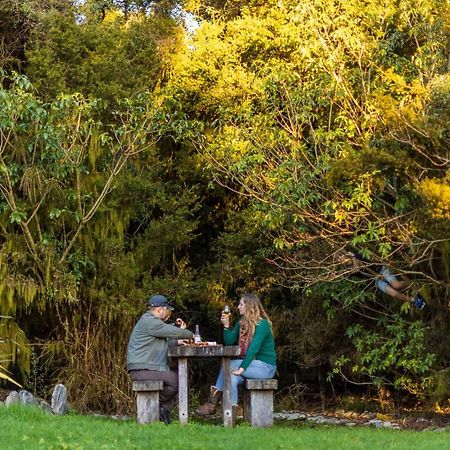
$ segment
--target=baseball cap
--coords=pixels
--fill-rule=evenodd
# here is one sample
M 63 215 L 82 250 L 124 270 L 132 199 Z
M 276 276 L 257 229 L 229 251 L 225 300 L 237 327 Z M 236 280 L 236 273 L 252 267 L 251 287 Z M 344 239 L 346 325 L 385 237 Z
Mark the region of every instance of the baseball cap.
M 174 307 L 170 304 L 165 296 L 157 294 L 158 295 L 153 295 L 148 301 L 148 307 L 165 307 L 171 310 L 174 310 Z

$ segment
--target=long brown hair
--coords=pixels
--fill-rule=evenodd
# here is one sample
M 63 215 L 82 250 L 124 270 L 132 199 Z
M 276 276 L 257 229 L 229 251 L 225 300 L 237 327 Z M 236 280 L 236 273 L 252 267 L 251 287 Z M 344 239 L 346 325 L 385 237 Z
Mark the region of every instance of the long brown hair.
M 271 321 L 268 316 L 263 307 L 259 298 L 256 294 L 250 293 L 246 293 L 241 296 L 241 300 L 245 303 L 246 306 L 244 315 L 244 319 L 247 321 L 250 333 L 253 335 L 256 326 L 260 319 L 266 319 L 269 323 L 270 327 L 272 325 Z

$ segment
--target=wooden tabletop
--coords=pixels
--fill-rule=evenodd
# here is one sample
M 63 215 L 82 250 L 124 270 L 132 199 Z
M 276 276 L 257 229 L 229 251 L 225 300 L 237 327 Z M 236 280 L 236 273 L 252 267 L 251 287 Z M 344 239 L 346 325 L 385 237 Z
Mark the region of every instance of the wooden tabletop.
M 239 346 L 225 346 L 221 345 L 207 346 L 197 346 L 185 345 L 183 346 L 169 347 L 168 352 L 168 356 L 173 357 L 228 357 L 237 356 L 240 354 L 240 350 Z

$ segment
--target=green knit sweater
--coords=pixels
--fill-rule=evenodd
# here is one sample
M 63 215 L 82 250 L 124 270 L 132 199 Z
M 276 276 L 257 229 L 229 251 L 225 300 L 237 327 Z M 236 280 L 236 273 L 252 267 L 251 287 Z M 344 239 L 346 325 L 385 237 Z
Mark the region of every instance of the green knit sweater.
M 276 358 L 274 338 L 269 322 L 265 319 L 261 319 L 256 325 L 253 337 L 246 354 L 240 367 L 245 370 L 254 359 L 262 361 L 272 365 L 276 365 Z M 225 345 L 233 345 L 238 343 L 239 339 L 240 321 L 231 329 L 224 329 L 224 341 Z

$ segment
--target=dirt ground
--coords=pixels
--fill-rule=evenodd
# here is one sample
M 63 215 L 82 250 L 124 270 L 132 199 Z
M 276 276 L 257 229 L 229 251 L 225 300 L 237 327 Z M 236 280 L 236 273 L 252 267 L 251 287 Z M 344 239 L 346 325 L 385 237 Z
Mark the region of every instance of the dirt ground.
M 378 404 L 374 402 L 367 402 L 367 399 L 356 398 L 344 399 L 321 402 L 305 402 L 300 407 L 287 410 L 282 408 L 275 408 L 275 417 L 286 420 L 299 420 L 309 423 L 340 425 L 370 425 L 378 427 L 390 427 L 400 429 L 412 429 L 417 430 L 450 428 L 450 408 L 442 409 L 437 408 L 433 409 L 421 407 L 417 405 L 409 407 L 395 407 L 392 403 Z M 371 410 L 365 410 L 365 406 Z

